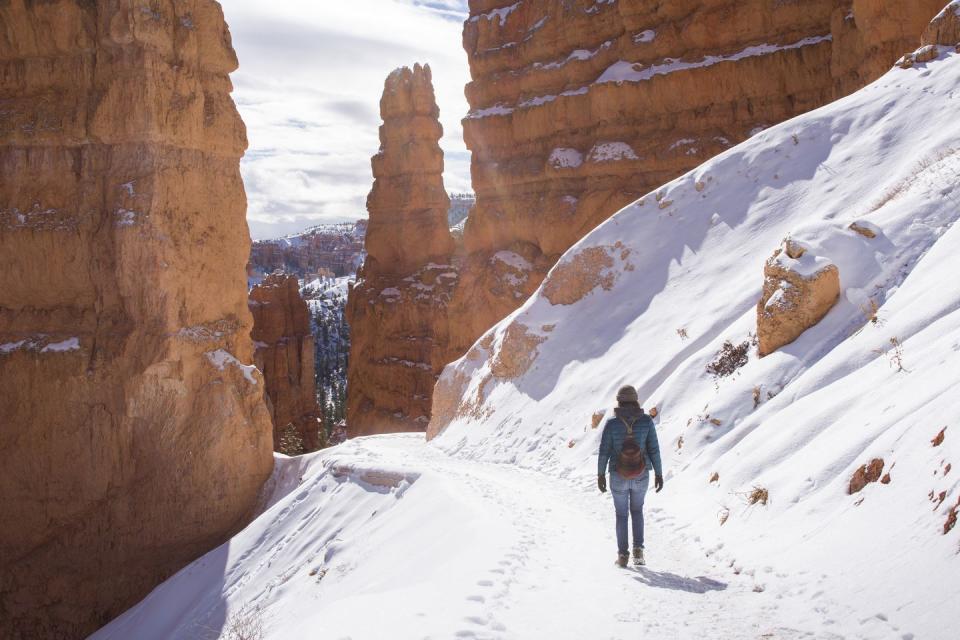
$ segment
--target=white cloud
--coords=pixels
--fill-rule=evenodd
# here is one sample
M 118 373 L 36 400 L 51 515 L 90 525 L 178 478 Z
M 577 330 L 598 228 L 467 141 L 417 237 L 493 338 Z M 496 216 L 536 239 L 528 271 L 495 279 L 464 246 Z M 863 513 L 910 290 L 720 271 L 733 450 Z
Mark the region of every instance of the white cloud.
M 470 191 L 469 156 L 463 142 L 460 120 L 468 111 L 463 89 L 470 76 L 461 41 L 462 23 L 466 15 L 466 0 L 352 0 L 346 3 L 323 0 L 221 0 L 241 66 L 233 75 L 234 96 L 248 129 L 250 148 L 241 165 L 249 199 L 248 218 L 255 239 L 296 231 L 319 222 L 350 220 L 366 216 L 365 199 L 372 183 L 369 159 L 378 150 L 379 102 L 385 78 L 395 68 L 417 62 L 430 64 L 445 135 L 441 142 L 446 158 L 445 184 L 449 191 Z

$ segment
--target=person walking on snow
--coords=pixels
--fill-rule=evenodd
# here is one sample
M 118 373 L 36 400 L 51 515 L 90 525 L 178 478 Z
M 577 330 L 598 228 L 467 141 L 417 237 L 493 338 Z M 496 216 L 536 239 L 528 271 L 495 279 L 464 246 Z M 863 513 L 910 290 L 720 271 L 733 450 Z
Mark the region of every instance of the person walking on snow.
M 639 566 L 645 565 L 644 552 L 644 532 L 643 507 L 644 497 L 649 487 L 649 474 L 651 464 L 655 473 L 655 491 L 659 492 L 664 487 L 659 447 L 654 421 L 640 407 L 636 388 L 624 385 L 617 393 L 618 406 L 615 410 L 614 417 L 607 420 L 602 431 L 598 460 L 598 487 L 601 492 L 606 492 L 607 486 L 606 474 L 609 469 L 610 485 L 616 516 L 616 533 L 618 548 L 617 564 L 621 567 L 626 567 L 628 559 L 628 514 L 632 520 L 633 550 L 634 565 Z

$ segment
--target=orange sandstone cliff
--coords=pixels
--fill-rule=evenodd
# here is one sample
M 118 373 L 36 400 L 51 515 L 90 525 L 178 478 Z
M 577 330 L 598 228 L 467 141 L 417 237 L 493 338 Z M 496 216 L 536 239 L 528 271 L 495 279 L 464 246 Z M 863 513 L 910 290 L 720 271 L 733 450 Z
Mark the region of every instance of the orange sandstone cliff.
M 325 443 L 319 426 L 320 412 L 316 396 L 315 369 L 315 340 L 311 330 L 309 309 L 300 294 L 298 280 L 295 276 L 274 272 L 250 291 L 249 304 L 254 320 L 252 336 L 255 344 L 255 361 L 264 378 L 273 427 L 274 449 L 286 453 L 298 453 L 316 450 Z M 296 434 L 296 442 L 280 442 L 291 428 Z
M 473 78 L 465 90 L 471 109 L 463 122 L 465 141 L 472 154 L 472 179 L 477 201 L 465 227 L 458 282 L 446 307 L 446 322 L 430 321 L 445 330 L 432 335 L 432 365 L 461 357 L 484 331 L 518 307 L 537 288 L 561 254 L 593 227 L 626 204 L 768 126 L 824 104 L 859 87 L 886 71 L 904 51 L 915 49 L 919 33 L 942 6 L 942 0 L 894 3 L 878 0 L 746 1 L 721 0 L 662 2 L 651 0 L 472 0 L 462 36 Z M 371 315 L 391 303 L 393 313 L 417 318 L 417 311 L 403 300 L 372 303 Z M 410 386 L 399 368 L 390 382 L 392 394 Z M 363 390 L 372 413 L 383 409 L 368 385 Z M 393 424 L 418 425 L 400 409 Z M 366 362 L 354 361 L 355 377 L 364 379 Z M 401 403 L 392 397 L 388 408 L 394 412 Z M 659 209 L 669 209 L 671 202 L 658 199 Z
M 429 66 L 416 65 L 412 69 L 404 67 L 393 71 L 386 80 L 380 106 L 383 123 L 380 129 L 380 149 L 371 162 L 375 180 L 367 201 L 369 217 L 366 239 L 367 257 L 350 292 L 346 315 L 351 334 L 348 386 L 347 424 L 350 436 L 425 429 L 429 419 L 433 385 L 446 361 L 444 352 L 436 347 L 447 343 L 445 326 L 446 306 L 459 275 L 450 263 L 455 244 L 446 223 L 450 201 L 442 183 L 443 155 L 438 143 L 442 134 Z
M 239 161 L 246 147 L 245 128 L 230 97 L 229 73 L 238 66 L 219 3 L 208 0 L 142 3 L 129 0 L 12 0 L 0 3 L 0 384 L 0 628 L 4 639 L 83 637 L 143 597 L 156 584 L 239 529 L 253 513 L 259 492 L 272 467 L 270 419 L 263 397 L 263 379 L 254 366 L 244 267 L 250 247 Z

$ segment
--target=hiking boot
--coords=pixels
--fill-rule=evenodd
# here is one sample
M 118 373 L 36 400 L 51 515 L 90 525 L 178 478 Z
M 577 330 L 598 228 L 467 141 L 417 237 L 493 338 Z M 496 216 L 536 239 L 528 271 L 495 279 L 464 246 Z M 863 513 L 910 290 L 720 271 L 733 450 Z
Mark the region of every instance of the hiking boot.
M 618 557 L 616 561 L 617 565 L 622 568 L 626 568 L 628 563 L 629 555 L 624 553 L 625 554 L 618 554 Z
M 633 564 L 638 567 L 641 566 L 645 566 L 645 561 L 643 549 L 639 547 L 635 547 L 633 550 Z

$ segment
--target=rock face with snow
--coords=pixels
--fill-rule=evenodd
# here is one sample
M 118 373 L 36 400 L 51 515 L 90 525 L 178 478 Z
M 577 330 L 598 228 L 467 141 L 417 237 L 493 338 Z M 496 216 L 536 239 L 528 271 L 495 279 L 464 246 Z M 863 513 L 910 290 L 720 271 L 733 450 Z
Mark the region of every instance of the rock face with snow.
M 840 275 L 837 266 L 828 259 L 821 256 L 814 256 L 800 243 L 787 239 L 783 244 L 765 264 L 763 290 L 757 308 L 757 333 L 759 356 L 763 357 L 794 341 L 805 331 L 819 322 L 836 303 L 840 295 Z
M 312 333 L 308 305 L 300 295 L 298 279 L 292 275 L 276 273 L 267 277 L 250 291 L 249 305 L 254 321 L 252 335 L 256 349 L 255 362 L 263 375 L 273 424 L 274 449 L 281 452 L 281 439 L 291 426 L 299 436 L 304 451 L 313 451 L 323 445 L 322 433 L 319 427 L 320 413 L 316 397 L 315 368 L 315 339 Z
M 260 374 L 255 370 L 244 275 L 249 243 L 239 162 L 246 146 L 246 131 L 230 96 L 230 73 L 238 65 L 219 3 L 206 0 L 173 3 L 61 1 L 0 3 L 0 237 L 0 505 L 0 619 L 4 638 L 83 637 L 145 595 L 157 583 L 240 528 L 253 511 L 260 488 L 272 468 L 269 421 Z
M 404 67 L 393 71 L 386 80 L 380 106 L 383 123 L 380 129 L 381 148 L 371 161 L 375 180 L 367 201 L 369 223 L 366 241 L 367 256 L 349 296 L 347 319 L 351 329 L 351 347 L 349 360 L 347 423 L 351 436 L 388 432 L 424 430 L 429 419 L 431 394 L 437 375 L 448 359 L 439 356 L 437 345 L 446 343 L 446 308 L 459 275 L 451 260 L 455 245 L 448 226 L 449 198 L 442 184 L 443 154 L 438 142 L 442 134 L 429 66 L 416 65 L 412 69 Z
M 471 150 L 477 205 L 465 239 L 469 252 L 520 248 L 528 260 L 547 255 L 547 268 L 582 235 L 628 202 L 761 129 L 823 104 L 878 77 L 906 50 L 914 48 L 923 27 L 942 6 L 941 0 L 901 3 L 861 0 L 854 2 L 653 2 L 642 0 L 531 3 L 494 0 L 474 3 L 463 33 L 473 79 L 466 91 L 472 109 L 464 121 L 465 140 Z M 546 273 L 538 270 L 529 276 L 539 281 Z M 507 293 L 507 307 L 517 305 Z
M 484 0 L 473 2 L 462 34 L 473 80 L 465 89 L 471 110 L 463 122 L 465 141 L 472 154 L 472 175 L 477 201 L 463 234 L 464 257 L 459 282 L 449 306 L 449 334 L 432 336 L 449 361 L 462 356 L 489 327 L 519 307 L 536 289 L 564 251 L 622 206 L 761 130 L 861 87 L 890 67 L 904 51 L 915 49 L 923 27 L 942 6 L 941 0 L 892 3 L 880 0 L 790 2 L 736 1 L 547 0 Z M 671 201 L 656 197 L 656 207 L 671 212 Z
M 924 32 L 922 44 L 927 46 L 932 45 L 940 45 L 960 47 L 960 0 L 953 0 L 933 19 Z

